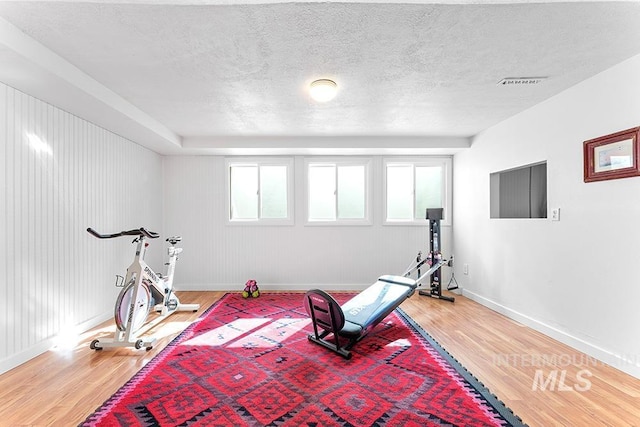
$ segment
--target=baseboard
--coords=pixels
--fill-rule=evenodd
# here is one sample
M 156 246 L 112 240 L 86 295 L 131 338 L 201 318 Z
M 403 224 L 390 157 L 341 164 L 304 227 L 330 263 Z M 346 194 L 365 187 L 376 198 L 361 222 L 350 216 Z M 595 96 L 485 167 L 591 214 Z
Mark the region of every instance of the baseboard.
M 53 336 L 40 342 L 29 348 L 0 361 L 0 375 L 13 369 L 48 351 L 52 351 L 56 345 L 58 340 L 58 336 Z M 84 333 L 97 326 L 107 320 L 113 318 L 113 313 L 106 313 L 104 314 L 93 318 L 76 326 L 76 330 L 78 334 Z
M 524 314 L 516 311 L 483 296 L 464 288 L 463 295 L 468 298 L 486 307 L 552 338 L 604 363 L 630 375 L 640 379 L 640 366 L 636 357 L 631 360 L 588 342 Z
M 320 284 L 316 283 L 306 284 L 298 284 L 262 283 L 258 282 L 259 289 L 266 291 L 306 291 L 312 289 L 321 289 L 327 291 L 357 291 L 364 290 L 373 283 L 361 284 Z M 179 284 L 174 286 L 177 292 L 182 291 L 214 291 L 239 292 L 243 290 L 245 286 L 234 284 Z
M 49 339 L 41 342 L 33 346 L 28 349 L 16 354 L 13 354 L 9 357 L 0 361 L 0 374 L 3 374 L 20 365 L 27 362 L 50 349 L 53 344 L 53 339 Z

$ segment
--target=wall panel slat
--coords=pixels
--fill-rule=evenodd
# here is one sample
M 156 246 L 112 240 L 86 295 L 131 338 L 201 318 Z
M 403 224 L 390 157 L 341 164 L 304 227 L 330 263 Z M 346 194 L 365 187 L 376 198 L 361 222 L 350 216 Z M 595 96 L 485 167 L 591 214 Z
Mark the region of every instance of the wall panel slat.
M 85 231 L 90 225 L 105 233 L 144 226 L 162 232 L 162 157 L 134 143 L 73 115 L 0 83 L 0 163 L 2 167 L 0 174 L 0 226 L 3 236 L 0 242 L 0 334 L 3 341 L 0 347 L 0 374 L 63 341 L 111 316 L 118 289 L 113 286 L 113 275 L 124 273 L 133 256 L 134 249 L 129 240 L 105 241 L 93 238 Z M 163 265 L 161 247 L 155 253 L 151 251 L 147 259 L 154 267 Z

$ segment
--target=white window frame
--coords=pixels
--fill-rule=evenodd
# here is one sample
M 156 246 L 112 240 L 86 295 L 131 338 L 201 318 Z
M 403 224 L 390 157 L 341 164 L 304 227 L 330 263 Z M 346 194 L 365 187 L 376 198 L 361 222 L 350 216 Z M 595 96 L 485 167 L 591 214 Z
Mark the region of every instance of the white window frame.
M 270 225 L 294 225 L 294 159 L 287 157 L 267 157 L 263 158 L 253 157 L 225 158 L 226 202 L 226 219 L 228 225 L 259 225 L 263 226 Z M 268 218 L 246 219 L 231 219 L 231 185 L 230 174 L 232 166 L 254 166 L 258 167 L 265 166 L 286 166 L 287 174 L 287 218 Z
M 393 165 L 408 165 L 428 167 L 439 166 L 443 168 L 443 180 L 442 184 L 443 206 L 443 219 L 440 223 L 444 226 L 450 226 L 452 217 L 452 166 L 453 162 L 451 157 L 414 157 L 412 158 L 402 157 L 396 158 L 383 158 L 383 198 L 382 202 L 383 208 L 383 225 L 416 225 L 423 226 L 427 223 L 426 216 L 422 218 L 415 218 L 412 220 L 391 220 L 387 219 L 387 167 Z M 415 181 L 414 183 L 414 194 L 415 192 Z M 414 204 L 415 202 L 415 193 L 414 195 Z
M 369 226 L 373 224 L 372 215 L 372 205 L 371 164 L 372 162 L 370 158 L 353 158 L 349 157 L 343 158 L 332 158 L 314 157 L 312 158 L 305 158 L 305 173 L 304 171 L 306 200 L 305 209 L 305 225 L 316 226 Z M 364 218 L 358 219 L 338 219 L 336 211 L 336 220 L 311 220 L 309 217 L 310 195 L 309 184 L 309 167 L 312 165 L 330 165 L 338 167 L 343 166 L 364 166 L 365 180 L 365 201 Z M 335 207 L 337 211 L 337 202 Z

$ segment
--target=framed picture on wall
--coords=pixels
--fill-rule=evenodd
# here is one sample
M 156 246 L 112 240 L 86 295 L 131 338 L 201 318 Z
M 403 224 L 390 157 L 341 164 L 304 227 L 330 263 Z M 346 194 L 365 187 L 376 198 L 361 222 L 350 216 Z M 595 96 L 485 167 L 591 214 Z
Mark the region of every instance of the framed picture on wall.
M 584 182 L 589 182 L 616 179 L 636 176 L 640 176 L 640 166 L 638 161 L 640 157 L 640 148 L 638 142 L 640 131 L 640 127 L 638 127 L 589 140 L 583 142 L 584 178 Z

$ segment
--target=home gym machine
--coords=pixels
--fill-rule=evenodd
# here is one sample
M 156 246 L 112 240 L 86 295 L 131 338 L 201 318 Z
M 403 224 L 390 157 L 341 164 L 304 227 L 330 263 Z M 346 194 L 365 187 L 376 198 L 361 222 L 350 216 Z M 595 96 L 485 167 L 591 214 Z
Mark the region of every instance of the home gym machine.
M 99 339 L 93 340 L 90 344 L 90 348 L 94 350 L 101 350 L 105 348 L 126 347 L 145 348 L 148 352 L 153 346 L 156 338 L 137 338 L 144 332 L 148 331 L 170 315 L 178 311 L 196 311 L 200 308 L 200 304 L 182 304 L 173 291 L 173 281 L 176 263 L 182 248 L 175 247 L 177 243 L 181 241 L 181 237 L 175 236 L 165 239 L 169 244 L 168 252 L 169 258 L 167 274 L 163 275 L 155 272 L 143 261 L 148 243 L 145 239 L 155 239 L 159 237 L 158 233 L 142 228 L 103 235 L 88 227 L 87 232 L 100 239 L 107 239 L 125 236 L 134 236 L 133 243 L 137 244 L 133 262 L 127 269 L 126 279 L 122 276 L 116 275 L 116 286 L 123 287 L 115 302 L 115 314 L 116 329 L 113 338 Z M 141 329 L 151 311 L 155 311 L 158 315 L 155 319 L 146 324 L 145 328 Z
M 442 217 L 442 209 L 426 209 L 430 227 L 430 253 L 423 260 L 421 251 L 402 276 L 386 275 L 380 276 L 376 282 L 341 305 L 328 293 L 319 289 L 313 289 L 306 292 L 303 305 L 312 321 L 313 333 L 308 335 L 309 341 L 322 346 L 348 359 L 352 357 L 351 348 L 361 340 L 405 300 L 413 295 L 415 291 L 423 280 L 430 277 L 430 291 L 419 291 L 419 294 L 454 302 L 454 298 L 442 295 L 440 268 L 445 265 L 451 267 L 453 258 L 444 260 L 440 251 L 440 221 Z M 452 290 L 458 287 L 453 274 L 447 289 Z M 410 277 L 413 272 L 417 272 L 416 280 Z M 425 266 L 429 268 L 423 274 L 421 270 Z M 450 286 L 455 281 L 456 287 Z
M 418 290 L 419 295 L 440 299 L 451 302 L 455 301 L 454 297 L 447 296 L 442 294 L 442 284 L 441 267 L 445 265 L 449 267 L 453 267 L 453 256 L 448 260 L 444 260 L 441 251 L 441 245 L 440 222 L 443 217 L 443 208 L 434 208 L 432 209 L 426 209 L 426 218 L 429 222 L 429 252 L 426 258 L 422 258 L 422 252 L 419 252 L 416 258 L 415 265 L 409 267 L 405 272 L 404 276 L 409 278 L 413 271 L 417 271 L 418 277 L 421 277 L 421 268 L 425 265 L 434 271 L 429 276 L 429 290 Z M 452 290 L 459 289 L 453 273 L 446 290 Z

